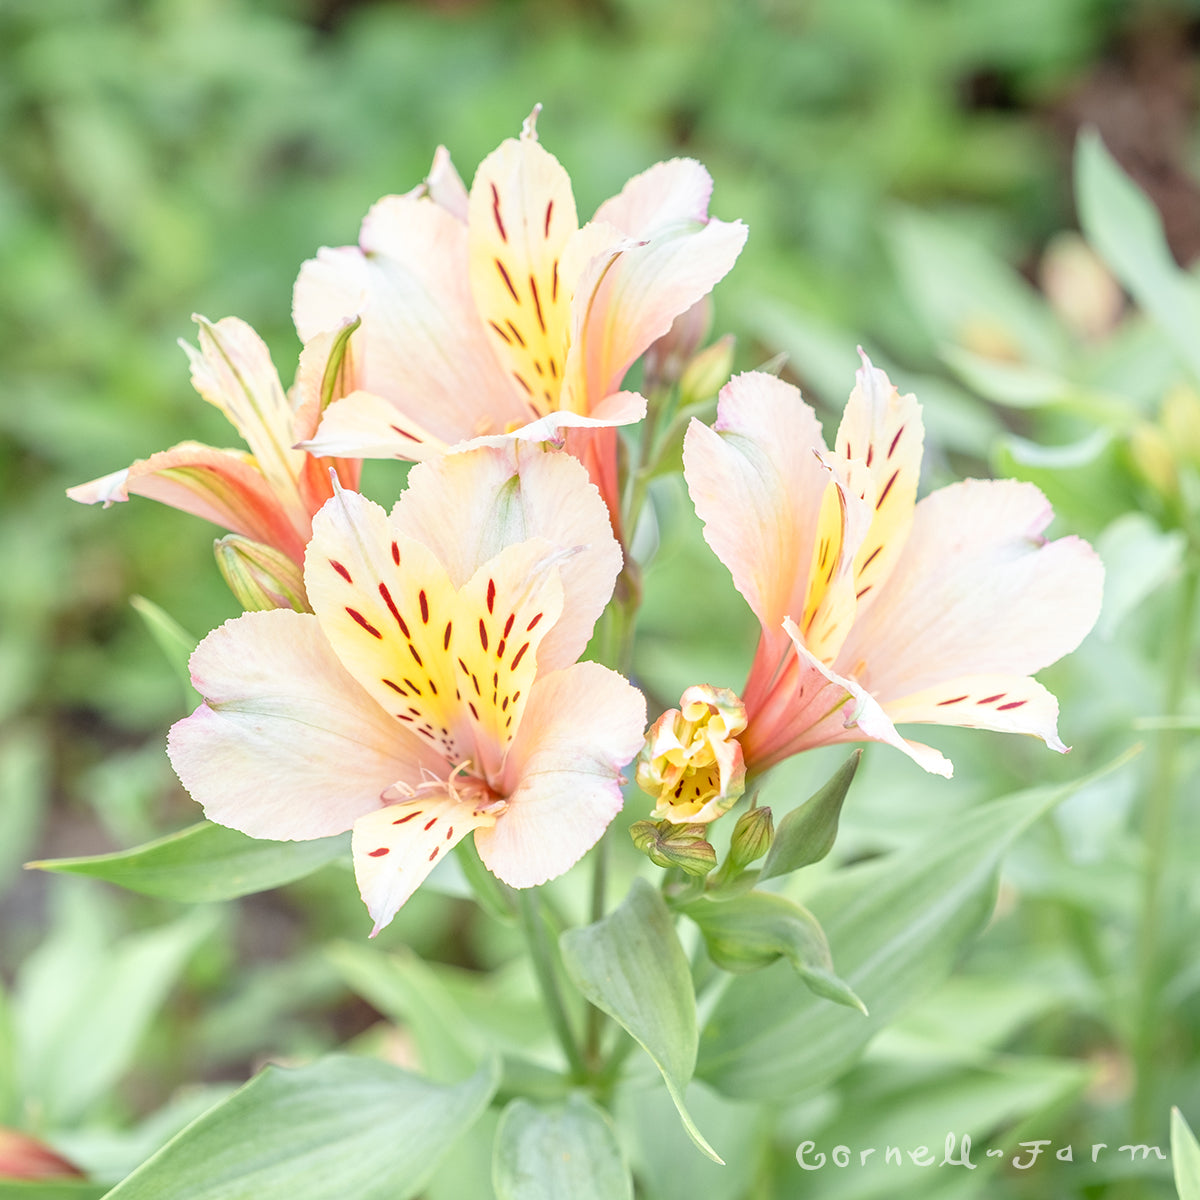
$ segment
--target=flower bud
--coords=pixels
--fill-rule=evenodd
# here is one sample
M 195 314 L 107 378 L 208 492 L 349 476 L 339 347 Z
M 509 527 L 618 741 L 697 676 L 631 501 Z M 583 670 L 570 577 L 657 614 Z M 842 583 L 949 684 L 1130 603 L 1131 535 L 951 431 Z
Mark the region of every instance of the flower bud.
M 736 737 L 746 728 L 746 711 L 740 699 L 728 689 L 699 685 L 688 688 L 681 698 L 680 709 L 666 711 L 649 730 L 637 763 L 637 785 L 658 802 L 651 817 L 677 823 L 706 823 L 719 817 L 741 797 L 746 779 L 742 749 Z
M 1190 385 L 1178 384 L 1169 389 L 1164 397 L 1162 409 L 1162 425 L 1169 443 L 1173 448 L 1178 461 L 1200 467 L 1200 395 Z
M 1039 277 L 1045 295 L 1060 318 L 1078 336 L 1091 342 L 1108 336 L 1118 324 L 1125 303 L 1122 289 L 1106 265 L 1077 232 L 1058 233 L 1050 242 L 1039 266 Z
M 1169 498 L 1177 495 L 1179 486 L 1176 462 L 1172 447 L 1166 436 L 1158 426 L 1147 422 L 1140 422 L 1130 433 L 1129 449 L 1135 468 L 1145 481 L 1162 497 Z
M 693 876 L 704 876 L 716 866 L 716 851 L 704 837 L 704 826 L 700 824 L 674 824 L 669 821 L 639 820 L 629 828 L 635 846 L 657 865 L 664 868 L 676 867 Z
M 767 853 L 773 841 L 774 829 L 771 808 L 763 806 L 750 809 L 739 817 L 732 834 L 728 860 L 734 870 L 740 871 Z
M 716 395 L 720 389 L 729 379 L 733 362 L 735 337 L 728 333 L 694 356 L 684 369 L 680 382 L 681 405 L 687 405 L 706 400 Z
M 0 1180 L 36 1180 L 82 1176 L 81 1171 L 42 1142 L 9 1128 L 0 1127 Z
M 275 548 L 235 534 L 231 534 L 215 541 L 214 551 L 218 567 L 234 595 L 246 611 L 260 611 L 287 607 L 299 612 L 309 612 L 301 567 Z

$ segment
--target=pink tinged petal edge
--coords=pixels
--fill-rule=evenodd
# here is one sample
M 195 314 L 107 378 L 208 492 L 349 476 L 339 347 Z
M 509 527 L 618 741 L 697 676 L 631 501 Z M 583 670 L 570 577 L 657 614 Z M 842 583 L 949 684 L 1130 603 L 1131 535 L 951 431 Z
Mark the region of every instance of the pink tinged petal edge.
M 433 202 L 410 195 L 385 197 L 372 208 L 363 223 L 359 246 L 322 250 L 302 267 L 294 292 L 293 315 L 302 341 L 333 326 L 350 313 L 362 311 L 363 322 L 354 339 L 360 343 L 361 387 L 390 401 L 404 418 L 411 417 L 447 444 L 505 428 L 509 422 L 527 420 L 530 413 L 503 372 L 485 336 L 469 285 L 466 225 Z
M 712 178 L 704 166 L 694 159 L 678 158 L 656 164 L 628 181 L 619 194 L 604 202 L 595 213 L 594 221 L 610 223 L 630 237 L 646 237 L 664 225 L 680 220 L 704 221 L 708 219 L 708 206 L 713 187 Z
M 538 885 L 565 872 L 596 842 L 622 806 L 621 769 L 628 765 L 641 747 L 646 718 L 646 703 L 640 692 L 614 671 L 587 661 L 538 678 L 504 769 L 510 806 L 492 828 L 479 829 L 474 837 L 482 860 L 502 881 L 519 888 Z
M 462 222 L 467 222 L 469 200 L 467 190 L 452 161 L 451 156 L 446 147 L 440 145 L 435 152 L 429 173 L 421 185 L 410 194 L 418 196 L 425 195 L 436 204 Z
M 547 442 L 560 446 L 565 442 L 567 429 L 601 429 L 636 423 L 646 417 L 647 400 L 637 392 L 616 392 L 608 396 L 588 415 L 562 410 L 556 411 L 504 434 L 475 439 L 450 448 L 457 451 L 481 446 L 500 447 L 509 439 L 537 443 Z
M 918 503 L 910 536 L 880 599 L 856 623 L 834 666 L 859 678 L 884 705 L 965 675 L 1030 676 L 1075 648 L 1093 626 L 1100 610 L 1104 568 L 1090 545 L 1074 536 L 1047 543 L 1041 534 L 1053 515 L 1047 500 L 1034 485 L 1010 480 L 992 481 L 966 480 L 938 490 Z
M 542 642 L 538 655 L 539 669 L 549 671 L 572 664 L 584 650 L 596 621 L 610 598 L 622 564 L 622 552 L 613 535 L 604 502 L 582 466 L 569 455 L 511 441 L 502 447 L 472 449 L 413 467 L 405 491 L 392 511 L 392 528 L 425 544 L 443 564 L 457 589 L 483 565 L 509 545 L 540 537 L 559 549 L 576 551 L 557 565 L 564 592 L 564 612 Z
M 278 840 L 307 840 L 344 832 L 361 816 L 380 806 L 382 791 L 399 780 L 420 783 L 424 751 L 342 668 L 312 615 L 278 610 L 250 613 L 225 623 L 203 640 L 191 658 L 193 682 L 207 702 L 171 728 L 167 751 L 179 779 L 211 820 L 256 837 Z
M 808 651 L 794 622 L 790 618 L 784 621 L 784 630 L 792 641 L 803 668 L 807 667 L 823 676 L 833 687 L 831 699 L 837 704 L 839 690 L 846 702 L 830 712 L 823 694 L 820 707 L 827 709 L 793 748 L 788 751 L 789 755 L 815 746 L 850 741 L 876 741 L 890 745 L 904 753 L 925 770 L 949 778 L 952 774 L 952 764 L 939 752 L 931 747 L 904 739 L 898 732 L 893 721 L 874 696 L 854 680 L 842 676 L 823 664 Z
M 685 437 L 683 454 L 685 479 L 708 544 L 730 572 L 735 584 L 758 617 L 768 639 L 778 643 L 783 617 L 803 612 L 820 502 L 830 476 L 815 454 L 826 451 L 816 416 L 795 387 L 767 374 L 752 372 L 736 376 L 720 393 L 717 422 L 711 429 L 693 420 Z
M 458 800 L 447 793 L 435 793 L 409 803 L 390 804 L 361 816 L 354 824 L 351 845 L 358 890 L 374 922 L 371 938 L 379 933 L 446 854 L 472 830 L 491 823 L 494 817 L 477 813 L 473 802 Z
M 273 546 L 298 562 L 302 561 L 305 537 L 282 510 L 277 497 L 247 454 L 239 451 L 218 449 L 192 442 L 186 442 L 133 463 L 129 468 L 69 489 L 66 494 L 77 502 L 110 504 L 127 500 L 130 494 L 142 495 L 204 519 L 230 531 Z

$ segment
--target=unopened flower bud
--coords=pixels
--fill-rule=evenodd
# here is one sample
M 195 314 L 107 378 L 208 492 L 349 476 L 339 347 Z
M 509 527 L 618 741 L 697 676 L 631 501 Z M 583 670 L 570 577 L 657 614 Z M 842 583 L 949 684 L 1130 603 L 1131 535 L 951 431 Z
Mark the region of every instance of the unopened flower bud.
M 774 835 L 772 813 L 769 807 L 761 806 L 750 809 L 739 817 L 732 834 L 728 859 L 734 870 L 741 870 L 767 853 L 771 846 Z
M 1130 455 L 1139 474 L 1161 497 L 1173 497 L 1178 491 L 1178 476 L 1176 462 L 1171 445 L 1161 428 L 1147 422 L 1140 422 L 1132 431 L 1129 442 Z
M 260 611 L 281 608 L 302 612 L 309 612 L 301 567 L 273 547 L 232 533 L 215 542 L 214 553 L 221 573 L 236 598 L 246 611 Z
M 703 342 L 712 321 L 712 302 L 706 295 L 674 319 L 670 329 L 648 348 L 643 359 L 646 391 L 674 384 L 681 378 L 687 365 Z
M 1039 266 L 1039 277 L 1044 292 L 1052 307 L 1068 327 L 1081 338 L 1093 341 L 1104 338 L 1116 327 L 1125 304 L 1122 289 L 1106 265 L 1077 232 L 1070 231 L 1058 234 L 1050 242 Z
M 0 1127 L 0 1180 L 36 1180 L 71 1177 L 79 1178 L 83 1172 L 43 1143 L 13 1129 Z
M 746 728 L 746 711 L 740 699 L 729 689 L 699 685 L 688 688 L 682 695 L 679 709 L 666 711 L 650 729 L 637 763 L 637 785 L 658 802 L 651 816 L 676 823 L 706 823 L 719 817 L 741 797 L 746 779 L 742 749 L 736 737 Z
M 732 368 L 735 344 L 735 337 L 728 333 L 694 356 L 687 365 L 680 380 L 681 405 L 687 405 L 706 400 L 716 395 L 720 389 L 729 379 Z
M 705 876 L 716 866 L 716 851 L 704 836 L 704 824 L 674 824 L 669 821 L 640 820 L 629 828 L 635 846 L 657 865 L 664 868 L 676 867 L 693 876 Z

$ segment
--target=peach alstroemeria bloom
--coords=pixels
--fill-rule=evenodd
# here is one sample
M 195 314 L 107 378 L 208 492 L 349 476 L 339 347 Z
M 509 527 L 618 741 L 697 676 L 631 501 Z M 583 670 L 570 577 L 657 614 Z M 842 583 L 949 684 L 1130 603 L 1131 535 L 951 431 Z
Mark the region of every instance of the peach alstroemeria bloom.
M 453 455 L 417 467 L 391 514 L 356 493 L 340 490 L 317 515 L 304 569 L 313 615 L 280 610 L 244 614 L 207 636 L 191 659 L 193 681 L 206 703 L 171 729 L 168 752 L 180 778 L 210 819 L 259 838 L 314 839 L 353 829 L 352 850 L 359 888 L 379 932 L 453 844 L 472 832 L 482 861 L 514 888 L 534 886 L 563 872 L 594 844 L 621 806 L 621 771 L 641 746 L 646 702 L 624 678 L 596 663 L 576 661 L 612 591 L 622 561 L 603 503 L 578 462 L 565 454 L 514 444 Z
M 364 393 L 332 404 L 310 446 L 318 453 L 422 460 L 472 438 L 513 432 L 533 440 L 562 440 L 585 461 L 613 511 L 616 502 L 616 426 L 641 419 L 646 409 L 643 397 L 618 390 L 630 365 L 730 270 L 745 241 L 746 226 L 708 218 L 712 179 L 698 162 L 684 158 L 660 163 L 633 179 L 580 228 L 569 176 L 535 137 L 536 109 L 518 138 L 506 140 L 480 164 L 469 195 L 442 147 L 426 182 L 409 194 L 384 197 L 367 214 L 357 246 L 322 250 L 298 275 L 293 314 L 302 340 L 360 310 Z
M 125 469 L 68 490 L 68 495 L 79 502 L 111 504 L 138 493 L 208 520 L 251 541 L 273 548 L 297 565 L 302 564 L 313 516 L 331 495 L 330 466 L 345 486 L 357 486 L 360 462 L 318 458 L 295 446 L 315 431 L 323 406 L 351 386 L 353 371 L 346 344 L 355 322 L 341 322 L 309 339 L 301 353 L 295 386 L 286 394 L 264 343 L 249 325 L 233 317 L 213 324 L 199 317 L 199 350 L 181 342 L 190 359 L 192 383 L 203 398 L 221 410 L 248 444 L 250 453 L 187 442 L 154 454 Z
M 895 725 L 914 721 L 1034 734 L 1055 750 L 1067 750 L 1057 735 L 1057 701 L 1030 676 L 1076 647 L 1098 618 L 1104 571 L 1090 545 L 1074 536 L 1048 542 L 1042 535 L 1053 513 L 1038 488 L 1018 481 L 961 480 L 915 502 L 923 441 L 920 407 L 912 395 L 901 395 L 865 356 L 830 453 L 814 413 L 795 388 L 767 374 L 745 373 L 723 388 L 713 429 L 693 421 L 684 444 L 685 475 L 707 540 L 762 623 L 761 638 L 744 694 L 749 726 L 740 738 L 748 771 L 760 770 L 804 749 L 837 742 L 867 740 L 893 744 L 931 772 L 949 776 L 952 766 L 938 751 L 902 738 Z

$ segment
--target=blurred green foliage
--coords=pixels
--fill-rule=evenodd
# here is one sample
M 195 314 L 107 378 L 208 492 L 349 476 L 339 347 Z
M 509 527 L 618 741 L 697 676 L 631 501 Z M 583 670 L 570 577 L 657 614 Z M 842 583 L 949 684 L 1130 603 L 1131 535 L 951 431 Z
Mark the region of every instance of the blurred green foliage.
M 190 824 L 197 816 L 162 754 L 162 733 L 190 701 L 128 597 L 141 594 L 200 633 L 238 612 L 212 564 L 210 528 L 139 498 L 106 513 L 70 505 L 62 491 L 188 437 L 228 445 L 234 437 L 190 389 L 177 338 L 193 339 L 190 312 L 245 317 L 264 335 L 286 382 L 296 365 L 288 292 L 300 262 L 323 244 L 346 244 L 375 198 L 416 185 L 442 142 L 465 175 L 541 101 L 540 138 L 569 168 L 583 214 L 654 160 L 685 152 L 704 160 L 715 178 L 714 213 L 749 222 L 751 242 L 717 297 L 716 331 L 739 334 L 739 370 L 786 351 L 789 372 L 826 406 L 845 399 L 859 341 L 925 402 L 934 482 L 993 469 L 1036 480 L 1059 508 L 1060 528 L 1098 539 L 1116 581 L 1098 639 L 1047 675 L 1077 753 L 1064 764 L 1034 746 L 949 730 L 930 739 L 954 754 L 960 781 L 941 792 L 908 763 L 869 755 L 844 816 L 841 859 L 915 847 L 959 810 L 1035 780 L 1071 780 L 1129 743 L 1132 718 L 1160 714 L 1169 586 L 1182 569 L 1186 506 L 1155 474 L 1153 427 L 1171 431 L 1163 399 L 1184 377 L 1168 336 L 1135 313 L 1099 338 L 1079 333 L 1033 282 L 1050 236 L 1072 225 L 1070 153 L 1079 93 L 1104 71 L 1136 64 L 1146 43 L 1188 45 L 1195 5 L 1104 0 L 501 0 L 436 4 L 279 0 L 8 0 L 0 5 L 0 845 L 5 1003 L 0 1005 L 0 1120 L 45 1134 L 103 1178 L 118 1179 L 265 1057 L 307 1057 L 356 1037 L 380 1039 L 379 1012 L 445 1040 L 436 1018 L 452 1003 L 480 1018 L 497 1046 L 528 1045 L 539 1020 L 528 974 L 506 967 L 480 993 L 464 970 L 505 964 L 515 936 L 447 895 L 423 890 L 381 940 L 436 961 L 397 958 L 390 973 L 331 940 L 367 930 L 344 862 L 273 895 L 187 913 L 168 901 L 118 896 L 88 882 L 20 874 L 23 859 L 120 849 Z M 780 1123 L 698 1084 L 688 1094 L 697 1122 L 757 1179 L 755 1196 L 930 1194 L 922 1180 L 801 1174 L 790 1157 L 803 1136 L 910 1140 L 970 1124 L 1012 1146 L 1018 1135 L 1123 1142 L 1133 984 L 1125 976 L 1137 933 L 1136 782 L 1128 770 L 1088 786 L 1017 848 L 993 928 L 957 977 L 873 1044 L 865 1059 L 820 1099 L 787 1105 Z M 683 490 L 667 479 L 655 491 L 660 540 L 640 625 L 640 682 L 664 704 L 697 679 L 739 687 L 752 649 L 754 621 L 703 543 Z M 1181 858 L 1167 879 L 1161 1096 L 1199 1112 L 1196 896 Z M 650 1197 L 740 1195 L 688 1151 L 666 1095 L 643 1087 L 617 1097 L 639 1134 L 625 1149 Z M 1117 1160 L 988 1177 L 989 1195 L 1109 1195 Z M 475 1195 L 489 1158 L 468 1144 L 439 1170 L 429 1196 Z M 836 760 L 816 753 L 780 771 L 778 815 L 811 790 Z M 1200 842 L 1200 811 L 1176 813 L 1176 857 Z M 1178 753 L 1179 794 L 1194 792 L 1198 754 L 1190 741 Z M 403 473 L 376 463 L 367 488 L 390 500 Z M 1200 158 L 1192 133 L 1176 150 L 1183 166 Z M 660 1154 L 679 1143 L 679 1170 L 665 1171 Z M 576 914 L 585 902 L 566 885 L 559 902 Z M 980 1194 L 957 1180 L 937 1195 Z

